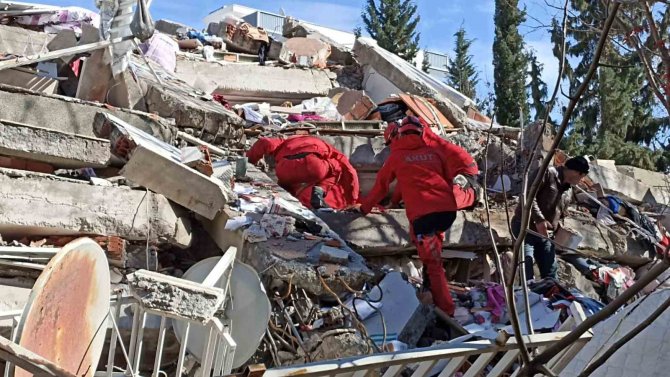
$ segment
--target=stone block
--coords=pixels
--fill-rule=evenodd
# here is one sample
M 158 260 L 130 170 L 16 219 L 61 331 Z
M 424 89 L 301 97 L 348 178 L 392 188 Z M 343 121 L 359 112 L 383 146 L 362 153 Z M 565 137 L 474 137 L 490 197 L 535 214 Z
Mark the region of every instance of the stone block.
M 194 282 L 155 272 L 144 270 L 139 270 L 127 276 L 132 295 L 141 303 L 144 308 L 179 317 L 206 323 L 216 316 L 216 312 L 221 308 L 225 298 L 222 288 L 204 286 Z
M 314 69 L 289 69 L 277 67 L 241 64 L 228 64 L 222 65 L 203 62 L 179 60 L 177 64 L 177 71 L 176 76 L 192 86 L 207 93 L 219 93 L 232 103 L 261 102 L 267 102 L 273 105 L 280 105 L 287 101 L 297 104 L 304 100 L 319 97 L 327 96 L 329 92 L 334 86 L 327 71 Z
M 19 157 L 47 163 L 56 167 L 63 168 L 102 167 L 106 166 L 111 157 L 109 141 L 85 136 L 70 134 L 39 127 L 17 123 L 6 122 L 0 124 L 0 155 Z
M 164 196 L 141 190 L 132 190 L 126 187 L 113 187 L 93 186 L 83 182 L 64 179 L 58 179 L 48 175 L 0 169 L 0 211 L 3 215 L 0 219 L 0 232 L 5 238 L 29 236 L 74 235 L 90 235 L 117 236 L 130 241 L 147 241 L 187 248 L 191 243 L 190 222 L 183 214 L 183 210 L 171 204 Z
M 66 133 L 95 137 L 93 126 L 95 117 L 98 112 L 109 113 L 162 140 L 172 140 L 175 134 L 174 129 L 168 121 L 155 115 L 134 111 L 110 108 L 98 103 L 87 102 L 67 97 L 55 95 L 44 95 L 36 92 L 9 86 L 0 86 L 0 119 L 21 123 L 36 125 L 46 128 Z

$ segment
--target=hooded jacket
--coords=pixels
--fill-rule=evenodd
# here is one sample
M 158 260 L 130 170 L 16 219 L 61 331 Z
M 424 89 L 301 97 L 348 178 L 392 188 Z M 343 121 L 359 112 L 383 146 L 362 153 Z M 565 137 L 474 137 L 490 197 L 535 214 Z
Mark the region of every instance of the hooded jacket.
M 374 186 L 370 193 L 361 202 L 361 212 L 368 214 L 388 193 L 390 184 L 397 179 L 397 190 L 403 193 L 407 217 L 411 222 L 429 213 L 456 211 L 457 208 L 453 192 L 452 180 L 450 176 L 448 158 L 436 147 L 427 145 L 423 137 L 418 135 L 405 135 L 393 141 L 391 145 L 391 154 L 379 172 Z

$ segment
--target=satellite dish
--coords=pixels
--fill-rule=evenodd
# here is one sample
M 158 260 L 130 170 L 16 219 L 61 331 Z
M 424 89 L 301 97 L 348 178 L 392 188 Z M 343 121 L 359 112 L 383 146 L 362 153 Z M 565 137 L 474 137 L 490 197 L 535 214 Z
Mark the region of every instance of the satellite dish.
M 286 16 L 285 11 L 282 6 L 281 8 L 280 6 L 280 15 L 282 16 Z
M 55 254 L 38 278 L 31 292 L 19 323 L 20 345 L 33 352 L 51 361 L 72 374 L 81 377 L 92 377 L 96 370 L 103 349 L 107 327 L 107 317 L 110 305 L 110 276 L 107 258 L 104 252 L 97 243 L 88 238 L 79 238 L 69 243 Z M 15 377 L 27 377 L 33 375 L 17 367 L 15 371 Z
M 256 351 L 266 331 L 270 317 L 271 306 L 257 273 L 253 268 L 239 261 L 235 261 L 230 280 L 230 287 L 225 320 L 230 321 L 231 331 L 231 336 L 237 345 L 233 361 L 233 369 L 242 366 Z M 200 361 L 202 361 L 206 341 L 209 335 L 209 329 L 203 326 L 191 324 L 188 337 L 187 350 Z M 205 278 L 222 257 L 213 257 L 198 262 L 186 271 L 182 278 L 195 282 L 203 282 Z M 173 320 L 173 326 L 178 340 L 182 343 L 186 330 L 186 322 Z M 213 286 L 223 288 L 226 281 L 226 274 Z

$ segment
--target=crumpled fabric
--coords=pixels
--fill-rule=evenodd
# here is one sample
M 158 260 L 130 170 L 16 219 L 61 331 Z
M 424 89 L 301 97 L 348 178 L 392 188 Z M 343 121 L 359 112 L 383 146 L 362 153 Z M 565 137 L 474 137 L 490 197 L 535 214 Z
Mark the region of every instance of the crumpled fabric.
M 493 315 L 492 321 L 495 323 L 500 322 L 502 318 L 505 313 L 506 303 L 505 299 L 504 290 L 502 286 L 497 284 L 491 284 L 486 288 L 487 296 L 487 306 L 493 309 L 491 312 Z
M 157 32 L 148 40 L 140 44 L 140 49 L 147 58 L 152 60 L 157 63 L 167 71 L 170 72 L 174 72 L 176 68 L 176 54 L 179 50 L 178 44 L 168 35 Z
M 97 28 L 100 26 L 101 17 L 98 14 L 86 9 L 79 7 L 67 7 L 53 12 L 21 16 L 16 17 L 15 20 L 18 24 L 32 26 L 45 26 L 45 32 L 50 33 L 55 33 L 61 30 L 72 30 L 79 34 L 82 33 L 82 24 L 89 24 Z

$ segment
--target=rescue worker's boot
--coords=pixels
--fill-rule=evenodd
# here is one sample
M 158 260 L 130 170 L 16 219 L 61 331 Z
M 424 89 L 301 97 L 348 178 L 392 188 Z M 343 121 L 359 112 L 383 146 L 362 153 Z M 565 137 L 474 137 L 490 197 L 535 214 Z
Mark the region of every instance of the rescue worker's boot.
M 421 235 L 417 237 L 417 248 L 418 254 L 426 270 L 430 283 L 430 288 L 435 305 L 449 315 L 453 316 L 455 308 L 449 289 L 442 262 L 441 256 L 444 233 L 440 233 L 436 235 Z

